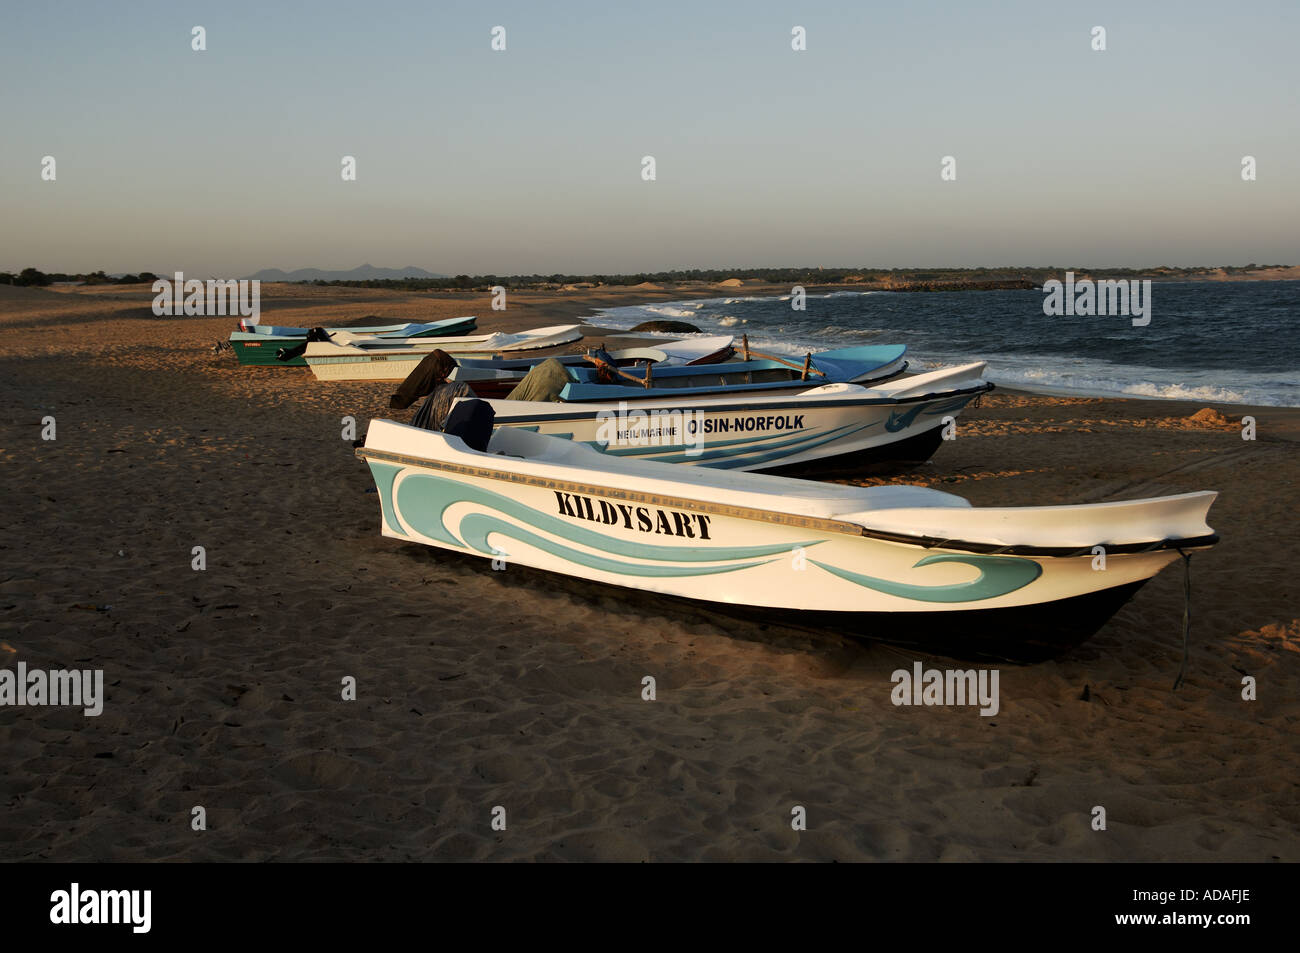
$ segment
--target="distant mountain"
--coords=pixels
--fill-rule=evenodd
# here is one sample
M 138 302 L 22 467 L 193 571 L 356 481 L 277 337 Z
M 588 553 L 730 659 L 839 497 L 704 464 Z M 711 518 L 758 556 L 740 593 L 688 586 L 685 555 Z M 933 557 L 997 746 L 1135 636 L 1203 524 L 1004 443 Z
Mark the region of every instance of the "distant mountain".
M 336 281 L 347 280 L 372 280 L 414 278 L 439 279 L 450 276 L 435 273 L 413 266 L 397 269 L 376 267 L 369 264 L 364 264 L 354 269 L 346 271 L 331 271 L 308 268 L 287 272 L 276 268 L 262 270 L 248 277 L 269 282 Z

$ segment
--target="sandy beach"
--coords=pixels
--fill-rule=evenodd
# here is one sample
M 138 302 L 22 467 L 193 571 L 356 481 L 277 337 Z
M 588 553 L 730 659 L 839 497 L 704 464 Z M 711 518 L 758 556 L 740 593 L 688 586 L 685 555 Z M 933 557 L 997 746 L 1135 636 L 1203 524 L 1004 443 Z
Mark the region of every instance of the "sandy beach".
M 1300 607 L 1293 566 L 1300 557 L 1300 410 L 1191 402 L 1045 397 L 997 390 L 962 416 L 957 437 L 922 468 L 894 480 L 959 492 L 977 505 L 1091 502 L 1209 489 L 1221 492 L 1210 517 L 1223 542 L 1192 560 L 1193 624 L 1186 683 L 1172 692 L 1182 653 L 1183 578 L 1177 566 L 1160 575 L 1089 642 L 1053 661 L 1001 668 L 1001 712 L 893 706 L 891 672 L 946 660 L 879 643 L 778 628 L 520 568 L 494 573 L 485 562 L 381 538 L 374 484 L 343 433 L 349 416 L 361 437 L 371 417 L 411 418 L 386 406 L 392 383 L 318 383 L 306 368 L 246 368 L 212 347 L 233 329 L 232 318 L 157 318 L 146 286 L 0 289 L 0 377 L 6 528 L 0 548 L 0 667 L 104 668 L 107 700 L 99 718 L 60 708 L 0 708 L 0 860 L 389 860 L 1300 861 Z M 595 307 L 735 293 L 720 286 L 519 292 L 497 313 L 486 294 L 415 294 L 336 287 L 263 285 L 263 322 L 301 326 L 478 315 L 480 330 L 513 330 L 591 317 Z M 808 831 L 790 829 L 794 805 L 807 808 Z M 641 700 L 644 675 L 658 680 L 658 700 Z M 1257 679 L 1258 700 L 1241 699 L 1243 676 Z M 340 700 L 344 677 L 357 679 L 357 701 Z M 1258 439 L 1242 440 L 1242 416 L 1255 417 Z M 1106 807 L 1107 830 L 1090 827 L 1095 805 Z M 207 831 L 191 829 L 193 807 L 206 809 Z M 507 830 L 489 826 L 496 805 L 506 808 Z M 191 569 L 193 547 L 206 549 L 206 570 Z M 58 438 L 42 440 L 44 417 L 55 417 Z

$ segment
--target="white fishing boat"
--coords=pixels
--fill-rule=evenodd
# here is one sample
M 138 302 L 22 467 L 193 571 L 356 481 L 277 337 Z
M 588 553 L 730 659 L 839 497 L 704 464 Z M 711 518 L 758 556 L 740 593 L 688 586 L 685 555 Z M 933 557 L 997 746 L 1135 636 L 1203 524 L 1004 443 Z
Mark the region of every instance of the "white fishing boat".
M 471 449 L 458 432 L 433 432 L 385 420 L 373 420 L 358 455 L 367 461 L 377 487 L 383 536 L 589 580 L 717 605 L 749 608 L 769 619 L 877 635 L 941 632 L 962 637 L 1067 635 L 1075 641 L 1093 632 L 1148 580 L 1184 554 L 1207 548 L 1218 540 L 1206 522 L 1214 491 L 1100 504 L 1023 507 L 975 507 L 959 496 L 917 486 L 848 486 L 610 456 L 580 443 L 506 427 L 496 429 L 482 450 Z M 1105 548 L 1104 569 L 1098 569 L 1096 546 Z
M 527 429 L 588 444 L 609 456 L 727 469 L 756 470 L 859 467 L 880 462 L 927 460 L 941 444 L 946 430 L 972 400 L 994 387 L 982 379 L 985 363 L 978 362 L 869 385 L 835 383 L 810 386 L 812 381 L 777 383 L 778 392 L 756 390 L 773 384 L 737 385 L 727 390 L 700 388 L 652 390 L 604 385 L 623 397 L 611 400 L 541 401 L 489 399 L 498 426 Z M 582 385 L 583 396 L 598 394 L 602 385 Z M 718 370 L 745 365 L 717 365 Z
M 313 340 L 306 344 L 305 360 L 317 378 L 323 380 L 403 380 L 426 355 L 438 348 L 455 357 L 483 358 L 557 346 L 579 340 L 582 336 L 580 325 L 573 324 L 544 327 L 514 334 L 496 333 L 481 335 L 397 340 L 365 335 L 359 335 L 340 330 L 328 334 L 328 341 Z
M 477 316 L 461 317 L 421 323 L 412 322 L 375 326 L 334 327 L 324 328 L 326 332 L 344 331 L 354 334 L 399 339 L 449 336 L 474 330 Z M 259 322 L 253 323 L 246 319 L 239 322 L 238 331 L 260 337 L 281 338 L 305 338 L 312 329 L 304 327 L 264 325 Z

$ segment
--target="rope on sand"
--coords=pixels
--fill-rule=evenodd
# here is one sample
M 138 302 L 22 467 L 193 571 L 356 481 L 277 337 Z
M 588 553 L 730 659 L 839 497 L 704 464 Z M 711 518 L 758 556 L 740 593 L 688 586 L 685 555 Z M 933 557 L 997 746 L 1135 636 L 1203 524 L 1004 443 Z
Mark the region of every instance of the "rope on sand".
M 1191 587 L 1190 570 L 1191 554 L 1186 552 L 1179 548 L 1178 552 L 1182 556 L 1184 564 L 1184 603 L 1183 626 L 1183 656 L 1179 671 L 1173 686 L 1172 690 L 1177 691 L 1183 682 L 1189 658 L 1189 644 L 1191 617 Z

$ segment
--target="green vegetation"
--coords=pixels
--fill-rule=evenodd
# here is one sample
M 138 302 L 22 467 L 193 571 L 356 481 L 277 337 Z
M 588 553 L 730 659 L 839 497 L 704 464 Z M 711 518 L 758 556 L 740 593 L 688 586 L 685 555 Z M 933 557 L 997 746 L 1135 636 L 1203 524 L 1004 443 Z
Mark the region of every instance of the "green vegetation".
M 617 288 L 649 283 L 658 285 L 711 284 L 728 279 L 756 280 L 779 286 L 864 286 L 891 290 L 930 291 L 1040 287 L 1046 280 L 1063 278 L 1066 271 L 1073 271 L 1076 278 L 1177 280 L 1204 277 L 1219 271 L 1219 266 L 1171 267 L 1140 269 L 1113 267 L 1042 267 L 954 268 L 906 268 L 890 269 L 822 267 L 697 269 L 610 275 L 600 274 L 461 275 L 445 278 L 318 280 L 307 283 L 409 291 L 485 291 L 499 285 L 511 290 L 548 290 L 570 285 Z M 100 271 L 83 274 L 44 273 L 27 267 L 17 274 L 0 272 L 0 284 L 42 286 L 57 282 L 83 282 L 88 285 L 150 283 L 158 277 L 149 272 L 112 277 Z M 1286 265 L 1221 266 L 1225 274 L 1239 274 Z
M 34 268 L 29 267 L 16 274 L 0 271 L 0 284 L 41 287 L 58 282 L 82 282 L 89 285 L 104 284 L 122 284 L 151 283 L 159 277 L 150 272 L 143 272 L 137 275 L 127 274 L 112 278 L 102 271 L 98 271 L 84 274 L 44 273 Z
M 701 269 L 609 275 L 605 274 L 465 275 L 439 279 L 406 279 L 315 281 L 316 285 L 335 285 L 415 291 L 485 291 L 497 285 L 512 290 L 544 290 L 570 285 L 585 285 L 593 287 L 626 287 L 646 283 L 661 285 L 710 284 L 732 278 L 755 280 L 782 286 L 862 285 L 901 290 L 952 290 L 958 288 L 1040 287 L 1045 280 L 1062 279 L 1068 269 L 1077 277 L 1171 280 L 1202 277 L 1216 273 L 1216 266 L 1178 268 L 1163 266 L 1153 269 L 1068 267 L 945 268 L 751 268 Z M 1224 267 L 1227 274 L 1278 266 L 1257 265 Z

